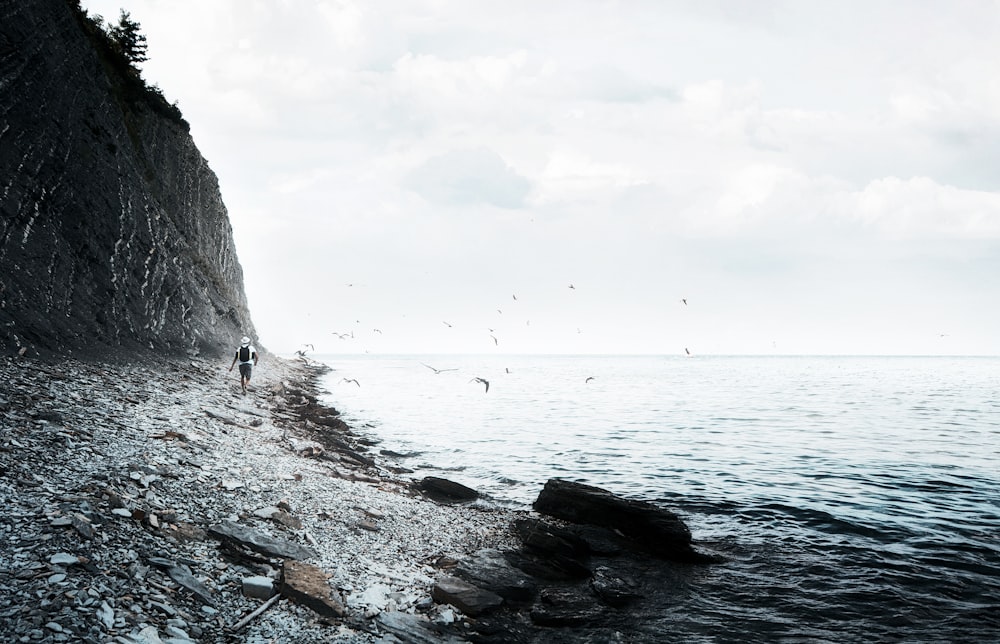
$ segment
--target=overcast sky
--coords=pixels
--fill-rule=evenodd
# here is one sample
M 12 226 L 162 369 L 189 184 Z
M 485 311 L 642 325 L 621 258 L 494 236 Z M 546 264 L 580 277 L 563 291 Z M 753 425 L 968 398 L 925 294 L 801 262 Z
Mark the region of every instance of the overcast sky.
M 675 1 L 261 0 L 83 0 L 84 7 L 115 22 L 123 6 L 149 38 L 143 75 L 182 109 L 199 148 L 220 180 L 261 345 L 289 353 L 311 342 L 318 352 L 521 352 L 713 354 L 1000 354 L 1000 4 L 994 1 Z

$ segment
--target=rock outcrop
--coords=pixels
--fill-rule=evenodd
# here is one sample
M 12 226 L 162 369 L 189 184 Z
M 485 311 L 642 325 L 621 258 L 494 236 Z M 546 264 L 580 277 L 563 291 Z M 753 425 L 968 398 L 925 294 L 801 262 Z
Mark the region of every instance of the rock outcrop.
M 603 489 L 558 478 L 548 481 L 532 507 L 542 515 L 516 518 L 511 525 L 522 546 L 515 550 L 483 549 L 457 562 L 450 574 L 439 579 L 432 595 L 437 602 L 448 603 L 477 618 L 474 631 L 476 642 L 618 641 L 624 633 L 637 633 L 637 625 L 662 612 L 682 590 L 693 564 L 704 564 L 722 561 L 693 549 L 689 527 L 674 513 L 650 503 L 623 498 Z
M 254 335 L 228 216 L 215 176 L 197 149 L 177 108 L 167 103 L 158 89 L 147 87 L 133 68 L 115 59 L 99 31 L 73 0 L 34 0 L 30 2 L 0 2 L 0 349 L 27 353 L 80 355 L 153 349 L 190 354 L 215 355 L 241 335 Z

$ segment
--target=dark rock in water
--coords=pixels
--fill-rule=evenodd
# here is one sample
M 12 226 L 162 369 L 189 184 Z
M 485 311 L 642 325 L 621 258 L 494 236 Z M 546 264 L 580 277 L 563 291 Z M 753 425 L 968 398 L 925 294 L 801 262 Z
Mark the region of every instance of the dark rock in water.
M 503 557 L 512 567 L 524 572 L 540 590 L 533 598 L 510 601 L 484 618 L 477 619 L 470 634 L 481 644 L 535 642 L 594 642 L 621 641 L 622 632 L 636 633 L 636 625 L 649 620 L 650 605 L 662 605 L 680 589 L 694 562 L 705 563 L 714 560 L 693 550 L 689 530 L 677 516 L 650 503 L 623 499 L 599 488 L 558 480 L 550 480 L 538 498 L 534 509 L 555 518 L 522 517 L 511 522 L 512 531 L 522 541 L 519 550 L 504 552 Z M 498 592 L 504 578 L 496 569 L 496 554 L 484 550 L 459 564 L 456 573 L 484 588 Z
M 209 535 L 223 541 L 237 544 L 264 555 L 292 559 L 306 559 L 318 556 L 315 551 L 308 547 L 284 540 L 274 538 L 256 530 L 231 522 L 224 522 L 208 529 Z
M 530 518 L 515 520 L 512 525 L 514 531 L 525 546 L 535 551 L 550 555 L 559 555 L 576 559 L 588 557 L 591 551 L 588 543 L 570 531 L 543 521 Z
M 569 525 L 564 528 L 566 532 L 585 543 L 591 555 L 598 556 L 616 556 L 622 554 L 629 546 L 628 541 L 619 533 L 609 528 L 589 525 Z
M 621 607 L 626 605 L 642 596 L 638 589 L 638 585 L 634 580 L 616 572 L 607 567 L 602 566 L 595 569 L 590 584 L 592 590 L 600 599 L 610 606 Z
M 533 577 L 548 581 L 577 581 L 587 579 L 592 575 L 590 570 L 583 562 L 562 556 L 542 556 L 525 551 L 509 553 L 507 557 L 512 565 Z
M 606 609 L 598 603 L 593 595 L 571 588 L 547 588 L 540 593 L 539 601 L 532 610 L 530 614 L 531 620 L 536 624 L 544 626 L 579 626 L 599 622 L 605 614 Z
M 476 616 L 495 609 L 502 605 L 503 599 L 495 593 L 480 588 L 461 579 L 446 576 L 441 579 L 433 586 L 432 597 L 437 602 L 450 604 L 470 616 Z
M 533 579 L 524 572 L 511 565 L 499 550 L 491 549 L 483 549 L 460 561 L 455 570 L 456 575 L 477 586 L 495 593 L 510 602 L 530 602 L 537 593 L 537 585 Z
M 677 561 L 692 562 L 703 561 L 707 559 L 692 549 L 690 531 L 681 519 L 673 513 L 647 502 L 625 499 L 603 489 L 560 479 L 549 479 L 532 507 L 538 512 L 576 523 L 590 524 L 614 529 L 629 537 L 646 550 L 656 556 Z
M 439 503 L 447 504 L 466 503 L 474 501 L 479 498 L 479 493 L 475 490 L 459 483 L 450 480 L 437 477 L 426 477 L 412 486 L 426 497 Z
M 463 638 L 443 632 L 439 626 L 420 616 L 394 611 L 378 613 L 375 618 L 376 624 L 393 635 L 397 640 L 406 644 L 460 644 L 468 641 Z
M 321 616 L 333 618 L 342 617 L 345 613 L 344 607 L 334 595 L 328 581 L 329 576 L 317 567 L 301 562 L 288 560 L 283 563 L 282 570 L 282 583 L 280 589 L 282 595 L 301 605 L 306 606 Z

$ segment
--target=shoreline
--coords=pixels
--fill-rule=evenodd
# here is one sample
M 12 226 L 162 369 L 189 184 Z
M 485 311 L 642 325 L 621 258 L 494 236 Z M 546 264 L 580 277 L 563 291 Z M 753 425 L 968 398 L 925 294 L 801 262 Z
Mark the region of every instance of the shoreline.
M 11 384 L 0 393 L 0 468 L 0 496 L 7 510 L 0 519 L 2 545 L 0 632 L 6 641 L 239 641 L 250 640 L 374 642 L 387 633 L 375 617 L 383 613 L 414 615 L 454 632 L 465 616 L 430 598 L 439 560 L 456 560 L 482 549 L 517 547 L 510 521 L 528 512 L 474 505 L 440 505 L 424 498 L 386 464 L 319 399 L 318 381 L 326 367 L 265 355 L 245 397 L 224 359 L 138 359 L 132 362 L 44 361 L 14 357 L 0 360 L 0 380 Z M 330 602 L 343 612 L 325 615 L 281 596 L 237 631 L 237 626 L 266 602 L 243 595 L 247 578 L 282 578 L 280 560 L 212 535 L 214 527 L 232 522 L 276 539 L 312 549 L 304 561 L 329 578 Z M 195 582 L 178 583 L 177 568 L 188 569 Z

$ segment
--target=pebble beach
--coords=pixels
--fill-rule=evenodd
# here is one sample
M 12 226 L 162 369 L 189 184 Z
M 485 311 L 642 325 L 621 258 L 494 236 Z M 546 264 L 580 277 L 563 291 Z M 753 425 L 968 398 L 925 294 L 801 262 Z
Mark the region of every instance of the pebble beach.
M 246 395 L 241 394 L 238 375 L 224 359 L 158 359 L 145 362 L 44 361 L 12 356 L 0 361 L 0 639 L 11 642 L 397 642 L 413 631 L 446 627 L 452 640 L 467 618 L 450 605 L 433 602 L 430 592 L 435 579 L 449 563 L 483 548 L 507 548 L 514 542 L 509 523 L 517 513 L 485 504 L 441 505 L 420 496 L 404 472 L 381 463 L 370 437 L 360 436 L 337 419 L 336 411 L 317 403 L 316 383 L 323 366 L 264 355 Z M 309 591 L 287 588 L 288 559 L 253 544 L 255 539 L 305 551 L 300 561 L 315 583 Z M 251 533 L 249 542 L 226 538 L 227 525 Z

